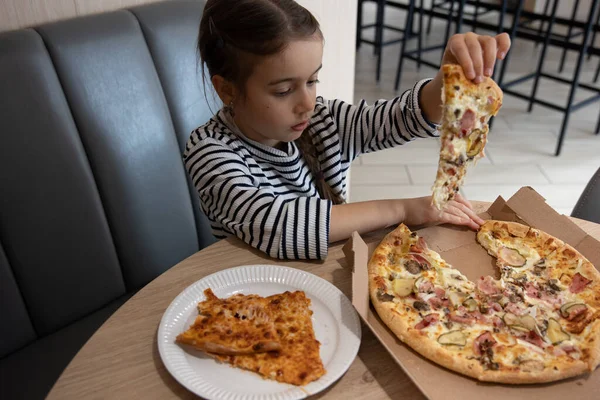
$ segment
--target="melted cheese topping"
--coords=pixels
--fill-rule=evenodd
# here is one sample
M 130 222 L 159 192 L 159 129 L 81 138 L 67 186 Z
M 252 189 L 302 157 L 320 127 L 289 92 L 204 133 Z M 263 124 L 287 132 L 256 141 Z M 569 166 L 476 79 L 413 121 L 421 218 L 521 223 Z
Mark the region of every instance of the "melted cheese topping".
M 518 339 L 518 346 L 513 349 L 518 354 L 525 350 L 530 355 L 536 355 L 537 359 L 543 359 L 547 365 L 551 365 L 566 357 L 574 359 L 579 358 L 581 350 L 587 346 L 586 337 L 590 330 L 591 323 L 587 325 L 579 335 L 567 331 L 568 321 L 561 316 L 560 307 L 568 303 L 583 303 L 587 306 L 589 314 L 594 314 L 597 310 L 588 302 L 583 301 L 584 297 L 579 294 L 570 293 L 569 286 L 558 280 L 553 282 L 554 287 L 561 290 L 553 289 L 554 295 L 546 295 L 549 301 L 545 300 L 542 292 L 550 279 L 557 279 L 557 272 L 563 273 L 565 265 L 569 262 L 573 276 L 582 266 L 582 260 L 568 261 L 560 256 L 560 250 L 552 253 L 544 259 L 539 253 L 544 249 L 536 249 L 530 244 L 516 237 L 504 235 L 496 239 L 489 233 L 478 237 L 482 245 L 490 250 L 491 255 L 497 254 L 502 247 L 509 247 L 517 250 L 526 260 L 524 267 L 504 267 L 502 280 L 517 285 L 519 279 L 524 278 L 525 283 L 535 286 L 539 297 L 534 296 L 536 290 L 523 290 L 524 299 L 523 303 L 530 306 L 525 310 L 525 314 L 534 317 L 538 327 L 547 327 L 547 321 L 551 318 L 558 322 L 562 330 L 569 335 L 569 340 L 565 340 L 553 346 L 545 329 L 542 336 L 544 343 L 545 350 L 524 340 Z M 554 355 L 551 350 L 555 347 L 569 349 L 573 347 L 577 350 L 566 355 Z M 514 357 L 509 350 L 504 357 L 511 361 Z
M 451 268 L 438 268 L 437 283 L 444 288 L 465 293 L 471 293 L 475 288 L 475 284 L 467 279 L 468 278 L 459 271 L 455 269 Z
M 397 305 L 398 312 L 413 327 L 435 314 L 438 320 L 427 326 L 420 326 L 420 333 L 437 345 L 463 356 L 478 359 L 475 352 L 476 339 L 484 332 L 489 332 L 496 342 L 492 348 L 494 362 L 499 363 L 499 368 L 518 369 L 531 372 L 538 368 L 547 368 L 580 357 L 586 334 L 590 329 L 589 324 L 580 335 L 570 334 L 568 339 L 553 346 L 548 336 L 548 320 L 551 318 L 558 322 L 562 330 L 566 332 L 567 322 L 560 314 L 559 306 L 582 298 L 569 292 L 567 285 L 555 283 L 560 290 L 553 289 L 545 300 L 540 294 L 547 284 L 547 272 L 540 273 L 540 265 L 544 265 L 541 255 L 536 249 L 520 240 L 507 236 L 497 240 L 489 234 L 478 236 L 479 241 L 494 255 L 503 247 L 509 247 L 518 251 L 526 260 L 522 267 L 501 266 L 502 277 L 498 284 L 501 290 L 499 294 L 506 302 L 503 309 L 499 311 L 489 308 L 483 314 L 469 313 L 462 299 L 475 299 L 479 308 L 484 297 L 491 301 L 488 296 L 479 292 L 474 283 L 469 281 L 462 273 L 443 261 L 437 252 L 429 251 L 418 255 L 427 259 L 434 267 L 415 274 L 410 273 L 405 267 L 405 263 L 412 259 L 408 254 L 389 268 L 391 275 L 386 281 L 386 291 L 391 294 L 394 279 L 416 279 L 420 288 L 425 281 L 431 284 L 426 293 L 417 293 L 418 287 L 407 297 L 394 296 L 393 302 Z M 516 307 L 517 317 L 526 316 L 532 317 L 535 322 L 534 336 L 527 340 L 541 340 L 540 347 L 524 339 L 530 334 L 526 327 L 520 326 L 523 331 L 508 327 L 504 323 L 494 324 L 505 317 L 511 307 Z M 440 337 L 451 332 L 465 342 L 464 346 L 460 345 L 439 343 Z M 523 297 L 522 301 L 507 300 L 506 294 L 516 289 L 519 296 Z M 424 310 L 421 304 L 418 311 L 414 306 L 415 301 L 424 302 L 428 308 Z M 470 317 L 462 322 L 457 322 L 456 317 Z M 440 298 L 439 288 L 445 291 L 444 297 Z M 433 306 L 441 301 L 446 300 L 443 306 Z M 553 268 L 546 263 L 545 269 Z M 591 312 L 596 311 L 588 305 Z M 580 263 L 576 268 L 582 268 Z
M 189 329 L 177 336 L 176 342 L 189 345 L 200 350 L 225 354 L 247 354 L 256 352 L 277 350 L 281 348 L 277 340 L 274 322 L 267 299 L 256 295 L 247 295 L 237 294 L 227 299 L 219 299 L 213 293 L 210 288 L 205 291 L 207 299 L 198 304 L 199 314 L 194 323 Z

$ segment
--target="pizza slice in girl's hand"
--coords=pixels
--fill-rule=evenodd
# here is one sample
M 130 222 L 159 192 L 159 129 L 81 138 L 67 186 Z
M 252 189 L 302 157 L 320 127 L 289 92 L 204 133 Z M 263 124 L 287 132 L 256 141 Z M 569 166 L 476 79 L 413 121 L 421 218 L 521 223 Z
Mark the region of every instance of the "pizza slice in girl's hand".
M 502 104 L 503 95 L 501 90 L 491 78 L 484 78 L 483 82 L 478 84 L 466 78 L 460 65 L 445 65 L 442 67 L 444 78 L 442 94 L 443 113 L 440 131 L 441 135 L 441 145 L 439 163 L 436 179 L 433 188 L 432 202 L 439 210 L 452 199 L 461 186 L 468 167 L 472 163 L 483 157 L 489 129 L 488 123 L 490 118 L 496 115 Z
M 257 295 L 247 295 L 237 294 L 225 299 L 218 298 L 210 288 L 203 291 L 207 299 L 198 304 L 199 314 L 194 323 L 188 330 L 178 335 L 176 339 L 178 343 L 190 345 L 199 350 L 215 354 L 234 355 L 251 354 L 270 351 L 276 351 L 281 349 L 276 330 L 269 300 Z

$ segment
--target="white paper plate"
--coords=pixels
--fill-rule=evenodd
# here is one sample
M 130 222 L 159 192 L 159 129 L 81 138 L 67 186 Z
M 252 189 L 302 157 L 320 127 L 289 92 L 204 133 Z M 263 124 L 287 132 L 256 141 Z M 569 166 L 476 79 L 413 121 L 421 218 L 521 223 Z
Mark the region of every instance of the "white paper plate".
M 255 265 L 232 268 L 207 276 L 188 287 L 171 303 L 163 316 L 158 332 L 158 345 L 160 356 L 167 369 L 181 384 L 194 393 L 208 399 L 231 400 L 285 400 L 300 399 L 324 390 L 342 376 L 352 363 L 359 349 L 361 334 L 359 318 L 351 303 L 343 293 L 329 282 L 312 274 L 292 268 L 269 265 Z M 209 286 L 218 297 L 228 297 L 237 293 L 256 294 L 266 296 L 290 290 L 303 290 L 311 300 L 312 320 L 316 337 L 321 343 L 320 354 L 327 373 L 316 381 L 301 387 L 264 379 L 257 374 L 221 364 L 199 352 L 183 348 L 175 343 L 176 336 L 190 327 L 197 315 L 197 303 L 205 299 L 203 292 Z

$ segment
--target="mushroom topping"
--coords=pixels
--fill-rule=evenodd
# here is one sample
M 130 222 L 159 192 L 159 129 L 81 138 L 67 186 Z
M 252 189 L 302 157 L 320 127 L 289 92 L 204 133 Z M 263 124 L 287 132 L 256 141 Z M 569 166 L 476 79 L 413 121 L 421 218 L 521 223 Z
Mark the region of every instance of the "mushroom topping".
M 546 268 L 546 260 L 545 258 L 541 258 L 541 259 L 537 261 L 534 265 L 536 267 L 542 268 Z
M 417 310 L 422 311 L 428 311 L 430 308 L 428 304 L 422 301 L 416 301 L 413 303 L 413 307 Z
M 377 298 L 382 302 L 389 302 L 393 301 L 394 297 L 395 296 L 386 293 L 380 290 L 377 293 Z
M 527 283 L 527 278 L 525 274 L 522 274 L 515 277 L 514 278 L 515 283 L 521 286 L 525 286 Z
M 488 330 L 480 335 L 474 340 L 473 345 L 473 349 L 475 354 L 481 356 L 480 359 L 481 364 L 486 368 L 491 370 L 495 370 L 499 369 L 499 364 L 493 361 L 493 352 L 492 348 L 497 342 Z
M 535 274 L 537 276 L 541 276 L 545 269 L 546 269 L 545 267 L 541 267 L 536 265 L 535 267 L 534 265 L 533 274 Z
M 420 273 L 422 268 L 421 267 L 421 266 L 417 261 L 413 260 L 407 260 L 404 265 L 407 271 L 412 274 L 415 275 Z
M 558 280 L 556 279 L 550 279 L 547 284 L 547 285 L 550 289 L 555 291 L 557 292 L 562 290 L 560 286 L 558 286 Z

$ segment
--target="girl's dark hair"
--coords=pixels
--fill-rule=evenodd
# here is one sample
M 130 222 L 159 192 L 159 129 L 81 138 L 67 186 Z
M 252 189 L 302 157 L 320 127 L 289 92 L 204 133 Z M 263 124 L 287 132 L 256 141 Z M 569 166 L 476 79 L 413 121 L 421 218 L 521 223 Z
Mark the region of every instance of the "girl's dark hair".
M 218 75 L 233 83 L 241 94 L 245 93 L 246 80 L 251 76 L 254 67 L 262 57 L 277 54 L 284 50 L 290 41 L 316 37 L 323 38 L 318 22 L 310 12 L 293 0 L 207 0 L 200 25 L 198 40 L 198 50 L 202 64 L 202 75 L 205 79 L 205 64 L 210 76 Z M 306 129 L 296 142 L 298 148 L 310 169 L 316 181 L 316 187 L 321 197 L 330 200 L 335 204 L 343 204 L 343 199 L 332 190 L 325 180 L 317 156 L 317 151 L 309 133 Z

